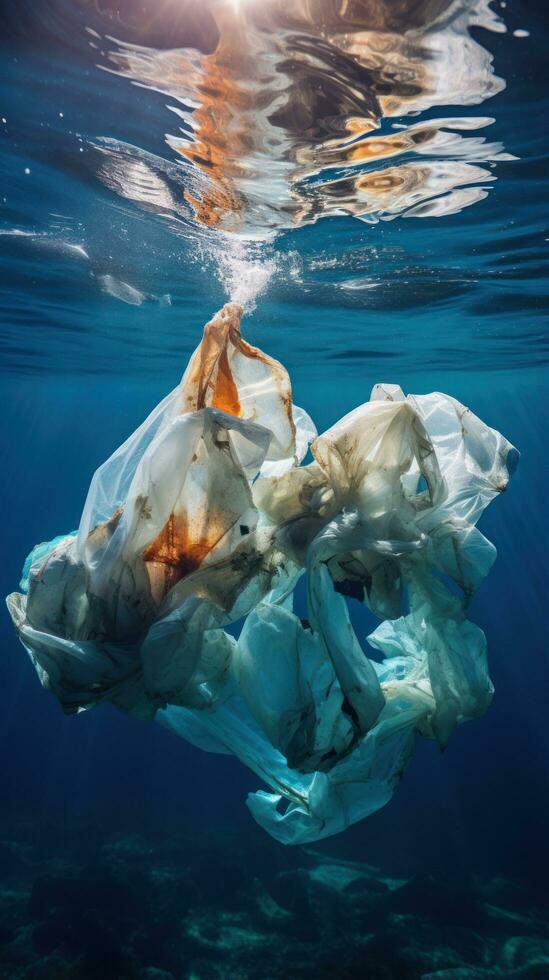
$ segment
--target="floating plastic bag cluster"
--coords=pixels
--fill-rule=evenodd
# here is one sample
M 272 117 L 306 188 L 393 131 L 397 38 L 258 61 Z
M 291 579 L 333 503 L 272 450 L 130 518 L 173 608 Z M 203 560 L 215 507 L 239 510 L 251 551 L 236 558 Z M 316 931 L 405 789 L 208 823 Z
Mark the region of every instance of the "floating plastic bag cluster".
M 156 717 L 172 731 L 205 750 L 235 754 L 271 789 L 252 794 L 247 802 L 254 817 L 271 835 L 286 843 L 310 842 L 335 833 L 380 808 L 390 799 L 412 752 L 416 732 L 446 744 L 456 724 L 484 713 L 492 697 L 484 633 L 465 618 L 466 602 L 490 569 L 497 552 L 474 526 L 485 507 L 505 487 L 518 459 L 518 451 L 456 400 L 441 393 L 406 397 L 396 385 L 376 385 L 369 400 L 319 436 L 307 413 L 293 405 L 289 377 L 283 366 L 241 339 L 241 307 L 228 303 L 209 323 L 180 384 L 94 475 L 78 532 L 36 547 L 26 563 L 21 593 L 8 596 L 11 617 L 44 685 L 56 694 L 66 712 L 80 711 L 106 700 L 140 718 Z M 381 663 L 366 658 L 349 620 L 346 596 L 365 603 L 382 622 L 367 639 L 384 656 Z M 306 573 L 308 620 L 297 618 L 292 609 L 293 587 Z M 238 640 L 224 628 L 245 618 Z M 300 466 L 310 445 L 313 462 Z

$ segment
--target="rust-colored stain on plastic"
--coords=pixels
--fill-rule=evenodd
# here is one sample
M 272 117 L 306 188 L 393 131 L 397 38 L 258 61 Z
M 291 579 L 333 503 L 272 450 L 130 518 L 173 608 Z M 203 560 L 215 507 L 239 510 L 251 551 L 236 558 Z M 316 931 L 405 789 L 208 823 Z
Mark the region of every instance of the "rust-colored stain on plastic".
M 242 309 L 234 304 L 228 304 L 217 316 L 205 326 L 202 341 L 191 361 L 182 394 L 185 411 L 195 411 L 209 406 L 218 408 L 236 417 L 241 417 L 242 411 L 237 388 L 229 363 L 228 345 L 236 337 L 240 338 L 239 323 Z
M 213 535 L 213 539 L 203 536 L 194 537 L 186 518 L 172 513 L 162 530 L 156 538 L 143 553 L 144 561 L 155 561 L 174 566 L 178 568 L 183 576 L 199 567 L 204 558 L 215 544 L 217 539 L 217 533 Z
M 110 517 L 106 521 L 96 524 L 90 531 L 87 538 L 87 544 L 93 548 L 100 548 L 107 544 L 117 527 L 123 512 L 123 507 L 119 506 Z
M 184 411 L 195 411 L 210 406 L 222 410 L 235 417 L 243 417 L 244 413 L 230 363 L 233 352 L 245 358 L 262 362 L 272 374 L 284 412 L 288 419 L 292 431 L 294 431 L 291 388 L 286 371 L 280 363 L 243 339 L 240 332 L 240 320 L 243 312 L 242 307 L 235 303 L 229 303 L 205 326 L 202 341 L 191 361 L 181 394 Z
M 180 580 L 198 569 L 206 557 L 219 541 L 227 529 L 213 515 L 206 521 L 189 518 L 187 514 L 172 514 L 155 539 L 143 552 L 143 560 L 147 563 L 152 590 L 160 599 Z
M 236 385 L 229 365 L 227 349 L 225 346 L 219 358 L 217 374 L 212 401 L 212 407 L 222 410 L 233 416 L 239 417 L 243 414 Z

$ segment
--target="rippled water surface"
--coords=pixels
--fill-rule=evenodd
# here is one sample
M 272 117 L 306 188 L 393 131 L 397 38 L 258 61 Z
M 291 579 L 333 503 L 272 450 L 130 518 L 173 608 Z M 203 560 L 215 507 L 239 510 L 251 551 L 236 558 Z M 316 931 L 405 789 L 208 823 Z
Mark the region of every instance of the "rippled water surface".
M 162 373 L 188 347 L 204 319 L 228 294 L 255 310 L 252 331 L 278 353 L 289 345 L 294 367 L 361 369 L 364 358 L 375 358 L 381 371 L 428 366 L 451 371 L 539 367 L 544 351 L 542 278 L 547 248 L 542 182 L 547 152 L 543 58 L 544 35 L 536 5 L 465 0 L 343 3 L 330 0 L 212 2 L 57 2 L 8 4 L 5 11 L 1 129 L 4 172 L 2 219 L 2 364 L 21 372 Z

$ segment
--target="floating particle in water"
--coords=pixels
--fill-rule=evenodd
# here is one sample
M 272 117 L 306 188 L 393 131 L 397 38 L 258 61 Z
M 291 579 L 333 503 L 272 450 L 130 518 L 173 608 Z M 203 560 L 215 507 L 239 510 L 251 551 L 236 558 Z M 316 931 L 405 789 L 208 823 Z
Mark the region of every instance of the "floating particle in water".
M 104 292 L 125 303 L 136 306 L 142 305 L 146 298 L 146 294 L 134 287 L 110 274 L 99 276 L 99 281 Z

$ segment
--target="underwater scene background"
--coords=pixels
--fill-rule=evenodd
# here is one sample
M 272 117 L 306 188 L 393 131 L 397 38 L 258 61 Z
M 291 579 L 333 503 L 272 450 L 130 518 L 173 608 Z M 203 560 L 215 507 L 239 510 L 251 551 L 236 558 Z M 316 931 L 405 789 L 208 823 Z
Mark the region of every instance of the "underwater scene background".
M 4 401 L 2 594 L 16 589 L 25 557 L 34 544 L 77 527 L 92 473 L 178 381 L 209 317 L 230 297 L 245 305 L 244 337 L 284 363 L 292 380 L 294 398 L 323 430 L 368 397 L 375 382 L 397 383 L 407 392 L 447 391 L 508 438 L 522 453 L 514 480 L 482 518 L 480 529 L 498 548 L 497 562 L 471 603 L 470 618 L 485 630 L 495 697 L 486 715 L 459 728 L 443 754 L 431 740 L 418 738 L 413 759 L 391 803 L 341 835 L 310 846 L 290 848 L 271 840 L 253 821 L 243 802 L 260 781 L 233 758 L 201 752 L 156 724 L 133 720 L 108 704 L 68 717 L 42 688 L 5 612 L 1 618 L 4 705 L 0 722 L 2 781 L 0 824 L 0 976 L 6 980 L 242 978 L 539 978 L 549 976 L 547 809 L 548 805 L 545 432 L 546 297 L 547 35 L 542 2 L 337 3 L 213 2 L 5 2 L 1 3 L 1 387 Z M 373 615 L 353 611 L 361 642 L 376 624 Z

